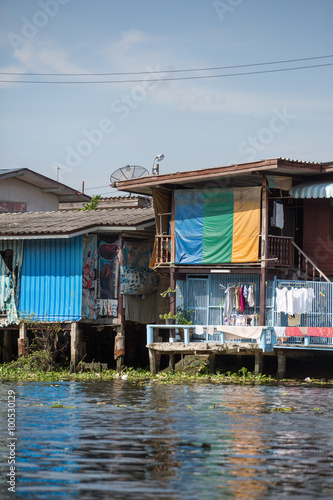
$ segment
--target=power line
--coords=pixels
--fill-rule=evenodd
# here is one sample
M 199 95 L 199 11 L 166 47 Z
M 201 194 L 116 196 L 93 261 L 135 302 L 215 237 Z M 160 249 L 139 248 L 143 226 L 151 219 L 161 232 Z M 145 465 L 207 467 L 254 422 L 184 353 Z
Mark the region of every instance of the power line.
M 101 73 L 33 73 L 11 72 L 0 72 L 1 75 L 43 76 L 112 76 L 135 75 L 155 74 L 168 73 L 193 72 L 200 71 L 207 71 L 231 69 L 277 64 L 315 60 L 333 57 L 333 55 L 322 55 L 324 56 L 319 56 L 295 59 L 273 61 L 265 62 L 253 63 L 238 65 L 225 66 L 201 68 L 170 70 L 145 71 L 137 72 L 115 72 L 107 73 L 109 72 Z
M 257 71 L 225 74 L 183 77 L 159 78 L 155 78 L 152 80 L 156 82 L 161 81 L 169 81 L 192 80 L 201 79 L 220 78 L 249 75 L 273 73 L 306 69 L 311 69 L 321 67 L 332 66 L 333 62 L 324 64 L 304 66 Z M 144 79 L 137 79 L 133 80 L 106 80 L 84 81 L 48 81 L 26 80 L 0 80 L 0 83 L 35 84 L 105 84 L 130 83 L 141 83 Z
M 90 187 L 85 188 L 85 190 L 99 189 L 102 188 L 109 187 L 109 185 L 102 185 L 104 186 Z

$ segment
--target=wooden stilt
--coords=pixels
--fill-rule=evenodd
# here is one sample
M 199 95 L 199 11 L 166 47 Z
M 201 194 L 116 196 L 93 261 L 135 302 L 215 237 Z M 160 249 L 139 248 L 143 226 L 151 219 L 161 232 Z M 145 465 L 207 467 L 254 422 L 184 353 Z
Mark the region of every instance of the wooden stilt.
M 210 373 L 215 373 L 215 355 L 214 353 L 210 353 L 209 356 L 209 369 Z
M 27 354 L 28 349 L 28 345 L 27 330 L 26 323 L 22 322 L 19 326 L 18 350 L 18 357 L 23 356 Z
M 255 368 L 254 373 L 255 371 L 255 376 L 257 376 L 260 374 L 262 374 L 263 368 L 263 356 L 261 352 L 256 352 L 255 355 Z
M 169 358 L 169 369 L 171 373 L 174 373 L 175 369 L 175 357 L 174 353 L 170 353 Z
M 71 325 L 71 334 L 70 332 L 71 340 L 71 351 L 70 349 L 71 355 L 71 364 L 74 366 L 74 370 L 75 369 L 79 361 L 79 334 L 78 323 L 76 322 L 72 322 Z
M 154 376 L 157 372 L 156 365 L 156 354 L 155 350 L 151 349 L 149 349 L 149 359 L 150 367 L 150 371 Z
M 12 359 L 12 351 L 10 339 L 10 333 L 8 330 L 4 330 L 3 345 L 3 362 L 10 362 Z
M 281 350 L 277 352 L 278 362 L 278 378 L 280 379 L 284 379 L 286 374 L 286 353 Z
M 124 368 L 125 348 L 125 337 L 124 332 L 123 325 L 119 325 L 117 328 L 117 334 L 115 338 L 114 345 L 114 357 L 116 361 L 116 366 L 117 372 L 119 372 Z

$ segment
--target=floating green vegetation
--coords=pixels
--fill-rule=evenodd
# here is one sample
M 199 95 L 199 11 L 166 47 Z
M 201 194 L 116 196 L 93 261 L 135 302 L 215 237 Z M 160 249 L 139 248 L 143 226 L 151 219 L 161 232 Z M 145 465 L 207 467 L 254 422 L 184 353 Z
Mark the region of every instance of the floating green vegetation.
M 49 407 L 51 408 L 55 408 L 70 409 L 74 409 L 78 407 L 70 406 L 65 406 L 59 403 L 54 403 Z
M 279 407 L 271 409 L 272 412 L 289 412 L 294 411 L 295 408 L 293 407 Z
M 145 384 L 149 383 L 160 384 L 208 383 L 213 384 L 240 384 L 244 385 L 265 384 L 288 384 L 292 383 L 299 384 L 303 381 L 291 380 L 287 379 L 280 381 L 270 375 L 260 374 L 256 375 L 244 367 L 235 374 L 229 371 L 222 373 L 218 370 L 215 374 L 210 374 L 205 362 L 202 367 L 190 365 L 183 370 L 180 368 L 174 372 L 167 370 L 154 374 L 147 370 L 142 369 L 126 368 L 119 373 L 114 369 L 103 369 L 100 371 L 82 371 L 73 373 L 69 368 L 55 367 L 50 371 L 45 371 L 41 369 L 39 363 L 37 365 L 32 364 L 29 355 L 14 361 L 0 365 L 0 380 L 7 381 L 28 381 L 51 382 L 54 387 L 57 387 L 56 382 L 68 380 L 83 381 L 117 381 L 117 383 L 128 383 Z M 325 381 L 312 379 L 312 382 L 322 386 L 332 386 L 333 381 Z M 274 411 L 281 411 L 277 409 Z

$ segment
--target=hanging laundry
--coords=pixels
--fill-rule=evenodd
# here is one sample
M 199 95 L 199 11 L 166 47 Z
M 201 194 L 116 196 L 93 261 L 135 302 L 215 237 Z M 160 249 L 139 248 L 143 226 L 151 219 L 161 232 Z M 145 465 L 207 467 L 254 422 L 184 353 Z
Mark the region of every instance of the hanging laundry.
M 273 206 L 273 212 L 272 225 L 277 227 L 281 229 L 283 229 L 284 225 L 284 211 L 282 202 L 274 201 Z
M 286 312 L 287 310 L 287 288 L 285 287 L 281 288 L 277 288 L 276 291 L 276 308 L 277 312 Z
M 298 314 L 305 314 L 312 311 L 312 305 L 315 298 L 314 290 L 311 288 L 303 287 L 299 288 L 295 287 L 288 288 L 285 287 L 281 288 L 276 288 L 276 309 L 278 313 L 285 313 L 291 316 Z
M 246 288 L 242 285 L 240 288 L 240 309 L 242 314 L 244 313 L 246 306 L 244 295 L 244 288 Z
M 249 307 L 254 307 L 255 305 L 255 299 L 253 285 L 250 285 L 248 288 L 248 296 L 247 300 Z
M 241 287 L 239 286 L 237 286 L 235 290 L 235 308 L 237 313 L 239 313 L 241 312 L 241 308 L 240 295 Z
M 226 297 L 224 309 L 224 317 L 230 317 L 232 313 L 234 305 L 235 299 L 235 286 L 229 286 L 225 291 Z

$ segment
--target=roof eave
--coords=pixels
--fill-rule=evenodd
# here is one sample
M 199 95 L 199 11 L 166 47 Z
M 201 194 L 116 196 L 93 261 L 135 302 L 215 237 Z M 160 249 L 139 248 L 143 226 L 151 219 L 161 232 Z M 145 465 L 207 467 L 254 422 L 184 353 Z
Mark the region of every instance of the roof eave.
M 151 192 L 152 188 L 164 186 L 173 189 L 176 185 L 196 182 L 200 182 L 204 180 L 211 180 L 233 176 L 234 177 L 243 174 L 256 174 L 263 175 L 274 172 L 279 168 L 287 168 L 296 173 L 300 173 L 301 169 L 303 173 L 320 173 L 324 168 L 318 163 L 310 163 L 300 162 L 279 158 L 241 164 L 235 164 L 227 166 L 209 168 L 205 169 L 180 172 L 155 176 L 150 176 L 141 178 L 118 182 L 116 186 L 118 190 L 132 192 L 136 193 Z

